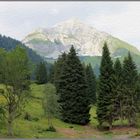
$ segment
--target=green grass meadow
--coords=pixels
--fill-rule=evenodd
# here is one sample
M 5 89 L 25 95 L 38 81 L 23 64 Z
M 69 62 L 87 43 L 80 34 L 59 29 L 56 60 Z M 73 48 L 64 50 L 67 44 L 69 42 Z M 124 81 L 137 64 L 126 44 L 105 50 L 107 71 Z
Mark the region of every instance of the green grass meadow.
M 56 118 L 53 119 L 53 124 L 56 129 L 56 132 L 54 132 L 46 131 L 46 130 L 48 127 L 47 118 L 44 117 L 44 113 L 42 107 L 42 102 L 44 87 L 46 85 L 38 85 L 33 83 L 31 86 L 31 95 L 27 102 L 24 110 L 19 118 L 15 120 L 14 125 L 14 137 L 23 138 L 67 138 L 65 137 L 72 138 L 89 138 L 101 137 L 103 136 L 108 138 L 112 137 L 114 133 L 110 132 L 101 132 L 97 129 L 98 123 L 96 116 L 96 108 L 97 107 L 93 106 L 90 111 L 91 116 L 90 119 L 90 123 L 86 126 L 77 125 L 73 124 L 69 124 L 62 121 Z M 0 125 L 0 137 L 7 137 L 7 132 L 6 125 L 4 121 L 2 121 Z M 30 116 L 30 120 L 25 120 L 24 118 L 26 113 L 28 113 Z M 4 100 L 1 96 L 0 99 L 0 103 L 4 102 Z M 121 122 L 115 122 L 116 124 L 114 125 L 117 125 Z M 127 125 L 127 122 L 123 122 L 126 123 Z M 3 87 L 3 85 L 0 86 Z

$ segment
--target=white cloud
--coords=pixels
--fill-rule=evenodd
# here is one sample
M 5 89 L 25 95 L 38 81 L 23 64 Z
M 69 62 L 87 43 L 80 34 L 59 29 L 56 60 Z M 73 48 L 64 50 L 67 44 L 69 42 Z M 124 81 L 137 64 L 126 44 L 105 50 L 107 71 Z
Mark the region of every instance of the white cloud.
M 68 19 L 72 17 L 76 17 L 83 20 L 84 21 L 91 24 L 91 25 L 99 30 L 107 32 L 119 38 L 137 46 L 140 48 L 140 38 L 139 40 L 140 34 L 140 2 L 38 2 L 33 2 L 29 1 L 31 2 L 0 2 L 0 33 L 19 39 L 23 39 L 25 35 L 39 27 L 46 27 L 51 26 L 63 20 Z
M 114 13 L 115 12 L 103 13 L 99 13 L 101 14 L 94 16 L 96 15 L 89 15 L 86 20 L 89 23 L 95 27 L 99 30 L 107 32 L 121 39 L 133 44 L 134 45 L 139 45 L 139 50 L 140 48 L 140 13 L 140 3 L 131 3 L 126 5 L 127 8 L 123 11 Z
M 50 9 L 50 13 L 51 15 L 55 15 L 59 14 L 59 10 L 54 8 L 52 9 Z

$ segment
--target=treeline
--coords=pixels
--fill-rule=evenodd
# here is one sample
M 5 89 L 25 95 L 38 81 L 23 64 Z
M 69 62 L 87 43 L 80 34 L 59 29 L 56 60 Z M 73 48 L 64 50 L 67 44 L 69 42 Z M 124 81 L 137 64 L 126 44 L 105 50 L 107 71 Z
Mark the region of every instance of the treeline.
M 90 115 L 89 112 L 92 105 L 97 106 L 97 117 L 100 127 L 109 126 L 110 130 L 114 121 L 119 120 L 128 120 L 130 125 L 136 125 L 137 114 L 140 113 L 139 107 L 140 95 L 140 74 L 138 74 L 137 68 L 129 52 L 128 55 L 124 60 L 122 64 L 118 58 L 115 62 L 112 61 L 106 42 L 103 48 L 101 65 L 100 66 L 100 74 L 98 78 L 96 77 L 90 64 L 86 65 L 82 63 L 79 59 L 73 46 L 71 48 L 68 54 L 64 53 L 62 54 L 50 69 L 50 71 L 47 71 L 46 62 L 41 62 L 36 66 L 35 77 L 37 84 L 44 84 L 49 82 L 54 84 L 55 88 L 48 85 L 45 89 L 44 93 L 45 93 L 43 100 L 43 108 L 48 117 L 53 116 L 55 112 L 59 112 L 59 118 L 65 122 L 85 125 L 89 123 L 90 119 Z M 1 104 L 0 109 L 0 118 L 4 118 L 7 123 L 8 133 L 11 137 L 13 134 L 13 123 L 16 118 L 20 116 L 25 106 L 30 94 L 31 73 L 30 62 L 25 48 L 17 47 L 11 51 L 7 52 L 4 49 L 0 49 L 0 82 L 3 84 L 0 88 L 0 96 L 4 98 L 4 104 Z M 48 120 L 50 125 L 52 125 L 49 118 Z M 56 93 L 54 92 L 56 87 Z
M 46 72 L 46 70 L 45 63 L 42 62 L 36 66 L 36 82 L 40 84 L 50 82 L 54 84 L 55 85 L 58 97 L 58 102 L 60 105 L 59 113 L 60 111 L 60 117 L 63 121 L 71 123 L 83 124 L 87 124 L 89 121 L 89 116 L 90 105 L 95 104 L 96 102 L 96 78 L 94 73 L 90 64 L 86 66 L 86 65 L 81 63 L 81 62 L 76 54 L 76 52 L 73 46 L 72 46 L 69 53 L 68 54 L 64 53 L 61 55 L 51 68 L 50 72 Z
M 109 127 L 112 128 L 113 121 L 120 120 L 123 122 L 123 120 L 128 120 L 129 124 L 131 125 L 135 125 L 136 123 L 136 119 L 138 112 L 139 114 L 140 89 L 140 76 L 138 73 L 136 65 L 131 56 L 130 52 L 129 51 L 127 58 L 126 56 L 122 64 L 121 63 L 119 59 L 116 59 L 115 63 L 112 62 L 109 51 L 107 45 L 106 43 L 103 48 L 103 52 L 102 57 L 100 69 L 99 83 L 99 87 L 97 105 L 97 115 L 99 123 L 101 126 L 108 122 Z
M 73 46 L 71 48 L 68 54 L 64 53 L 61 55 L 51 68 L 50 74 L 48 80 L 55 85 L 58 97 L 59 97 L 58 102 L 60 105 L 60 109 L 59 111 L 61 115 L 60 117 L 63 121 L 71 123 L 82 124 L 87 124 L 90 118 L 89 111 L 92 105 L 97 105 L 97 117 L 100 127 L 107 126 L 111 129 L 114 121 L 119 120 L 123 123 L 124 119 L 125 120 L 129 121 L 129 125 L 136 125 L 137 114 L 139 113 L 140 89 L 140 74 L 138 74 L 137 68 L 135 63 L 129 51 L 127 58 L 126 56 L 121 64 L 119 59 L 117 58 L 115 62 L 112 61 L 106 42 L 103 47 L 102 58 L 100 68 L 100 74 L 98 78 L 96 78 L 92 68 L 90 64 L 88 65 L 82 64 L 77 55 L 75 50 Z M 40 72 L 43 74 L 42 79 L 44 78 L 43 75 L 47 74 L 44 72 Z
M 16 46 L 19 46 L 23 48 L 27 51 L 27 56 L 28 54 L 29 59 L 31 62 L 36 64 L 40 62 L 41 61 L 43 61 L 42 57 L 37 54 L 36 53 L 36 52 L 26 46 L 21 42 L 17 40 L 10 37 L 8 37 L 0 35 L 0 48 L 2 48 L 6 50 L 6 51 L 10 51 L 16 48 Z

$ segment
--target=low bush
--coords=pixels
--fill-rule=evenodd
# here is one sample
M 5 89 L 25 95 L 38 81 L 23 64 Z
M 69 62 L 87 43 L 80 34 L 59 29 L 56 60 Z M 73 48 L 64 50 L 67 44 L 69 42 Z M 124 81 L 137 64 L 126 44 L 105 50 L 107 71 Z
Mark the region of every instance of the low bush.
M 69 126 L 69 128 L 75 128 L 73 126 Z
M 47 128 L 46 131 L 56 132 L 56 129 L 52 126 L 51 126 Z
M 30 121 L 38 121 L 39 119 L 40 118 L 34 117 L 32 117 L 27 111 L 24 116 L 24 119 Z
M 98 125 L 97 128 L 101 131 L 108 131 L 109 130 L 109 126 L 102 126 Z
M 27 111 L 24 116 L 24 119 L 29 121 L 33 120 L 31 118 L 31 116 Z

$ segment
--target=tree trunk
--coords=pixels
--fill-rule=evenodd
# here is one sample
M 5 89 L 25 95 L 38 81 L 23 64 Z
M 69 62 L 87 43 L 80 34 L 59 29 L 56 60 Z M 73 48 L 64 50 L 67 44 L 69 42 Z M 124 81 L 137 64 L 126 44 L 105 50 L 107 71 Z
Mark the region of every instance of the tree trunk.
M 110 119 L 109 124 L 109 130 L 113 129 L 112 128 L 112 119 Z
M 109 130 L 113 129 L 112 128 L 112 123 L 109 123 Z
M 13 124 L 12 120 L 8 120 L 8 136 L 13 136 Z
M 121 125 L 123 125 L 123 115 L 122 106 L 122 102 L 120 100 L 120 115 Z
M 51 127 L 52 127 L 52 123 L 51 116 L 52 115 L 48 114 L 48 126 Z
M 9 113 L 8 120 L 8 136 L 13 136 L 13 120 L 12 113 Z
M 50 128 L 50 119 L 48 115 L 48 125 Z

